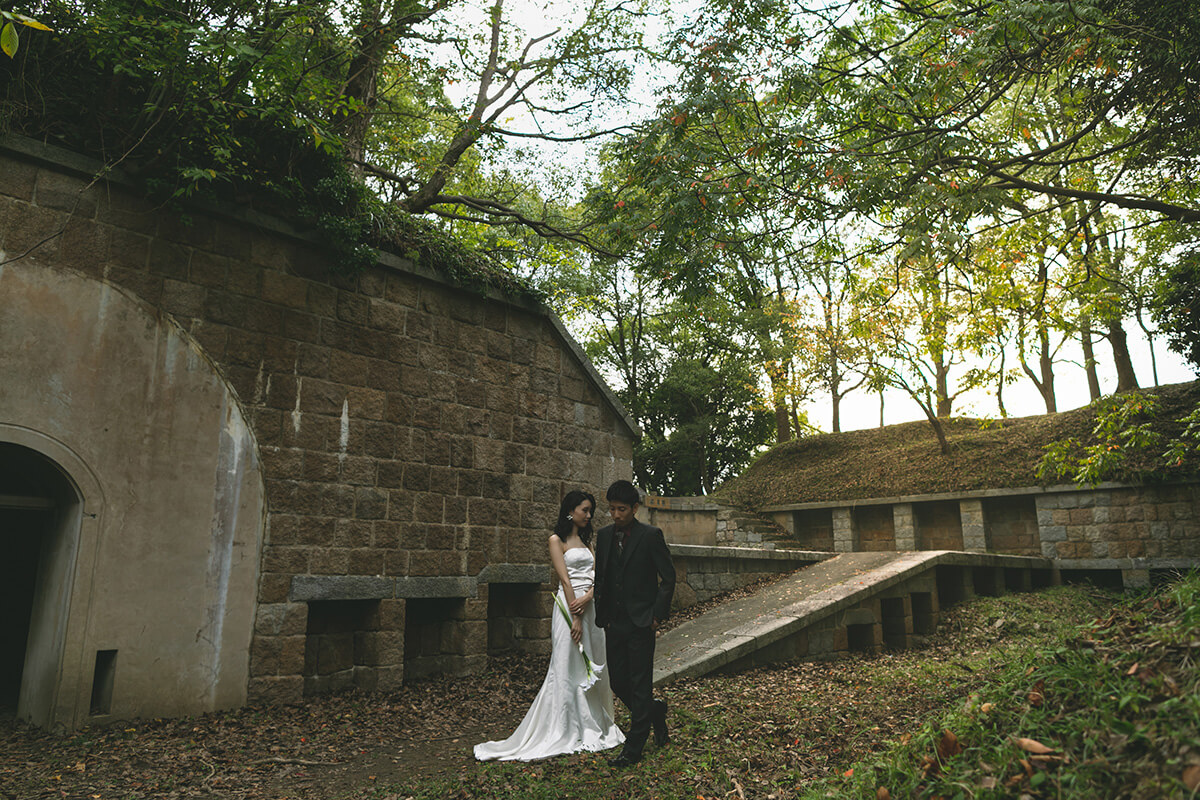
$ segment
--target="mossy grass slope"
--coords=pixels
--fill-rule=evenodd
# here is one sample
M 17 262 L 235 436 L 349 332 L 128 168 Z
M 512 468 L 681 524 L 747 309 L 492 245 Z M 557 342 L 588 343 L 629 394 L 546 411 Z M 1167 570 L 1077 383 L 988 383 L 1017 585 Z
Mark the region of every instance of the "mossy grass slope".
M 923 421 L 870 429 L 815 435 L 778 445 L 767 451 L 736 478 L 719 487 L 713 496 L 732 504 L 753 509 L 788 504 L 1036 486 L 1042 483 L 1035 472 L 1048 444 L 1073 437 L 1087 444 L 1094 440 L 1095 410 L 1091 406 L 1062 413 L 993 420 L 954 418 L 943 421 L 952 453 L 942 454 L 930 424 Z M 1142 390 L 1158 396 L 1158 414 L 1152 425 L 1167 438 L 1178 436 L 1184 425 L 1179 421 L 1200 403 L 1200 381 Z

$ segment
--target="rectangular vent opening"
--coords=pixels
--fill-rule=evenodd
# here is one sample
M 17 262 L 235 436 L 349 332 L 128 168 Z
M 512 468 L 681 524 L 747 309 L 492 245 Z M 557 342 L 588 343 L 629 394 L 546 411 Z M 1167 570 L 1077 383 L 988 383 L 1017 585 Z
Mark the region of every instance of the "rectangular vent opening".
M 111 713 L 111 707 L 117 650 L 97 650 L 90 706 L 90 714 L 95 715 L 106 715 Z

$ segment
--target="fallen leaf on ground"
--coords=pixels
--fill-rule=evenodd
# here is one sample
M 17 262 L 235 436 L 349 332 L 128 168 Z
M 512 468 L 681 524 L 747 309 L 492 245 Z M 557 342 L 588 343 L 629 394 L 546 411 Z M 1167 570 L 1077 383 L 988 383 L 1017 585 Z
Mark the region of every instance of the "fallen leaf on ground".
M 962 747 L 959 742 L 956 735 L 947 730 L 943 732 L 938 744 L 937 749 L 938 755 L 940 759 L 944 760 L 954 756 L 962 752 Z
M 1031 738 L 1013 737 L 1012 741 L 1025 752 L 1042 755 L 1051 754 L 1057 752 L 1052 748 L 1048 747 L 1040 742 Z

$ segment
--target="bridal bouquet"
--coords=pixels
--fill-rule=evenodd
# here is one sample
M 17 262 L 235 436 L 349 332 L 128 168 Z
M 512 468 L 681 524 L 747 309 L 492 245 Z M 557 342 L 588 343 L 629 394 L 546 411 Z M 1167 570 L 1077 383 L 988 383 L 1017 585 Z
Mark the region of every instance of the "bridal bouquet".
M 578 648 L 584 662 L 586 673 L 585 679 L 581 685 L 585 690 L 590 688 L 596 683 L 599 678 L 602 667 L 595 668 L 591 660 L 584 649 L 582 641 L 578 643 Z M 573 617 L 557 592 L 554 596 L 556 605 L 562 614 L 569 628 L 573 625 Z

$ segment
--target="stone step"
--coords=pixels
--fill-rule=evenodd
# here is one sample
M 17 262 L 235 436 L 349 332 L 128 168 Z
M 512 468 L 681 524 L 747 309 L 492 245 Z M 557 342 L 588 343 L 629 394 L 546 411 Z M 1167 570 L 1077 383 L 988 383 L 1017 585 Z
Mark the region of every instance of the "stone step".
M 719 544 L 727 546 L 772 547 L 776 545 L 792 541 L 792 537 L 770 519 L 750 514 L 740 509 L 722 507 L 717 520 L 717 540 Z

